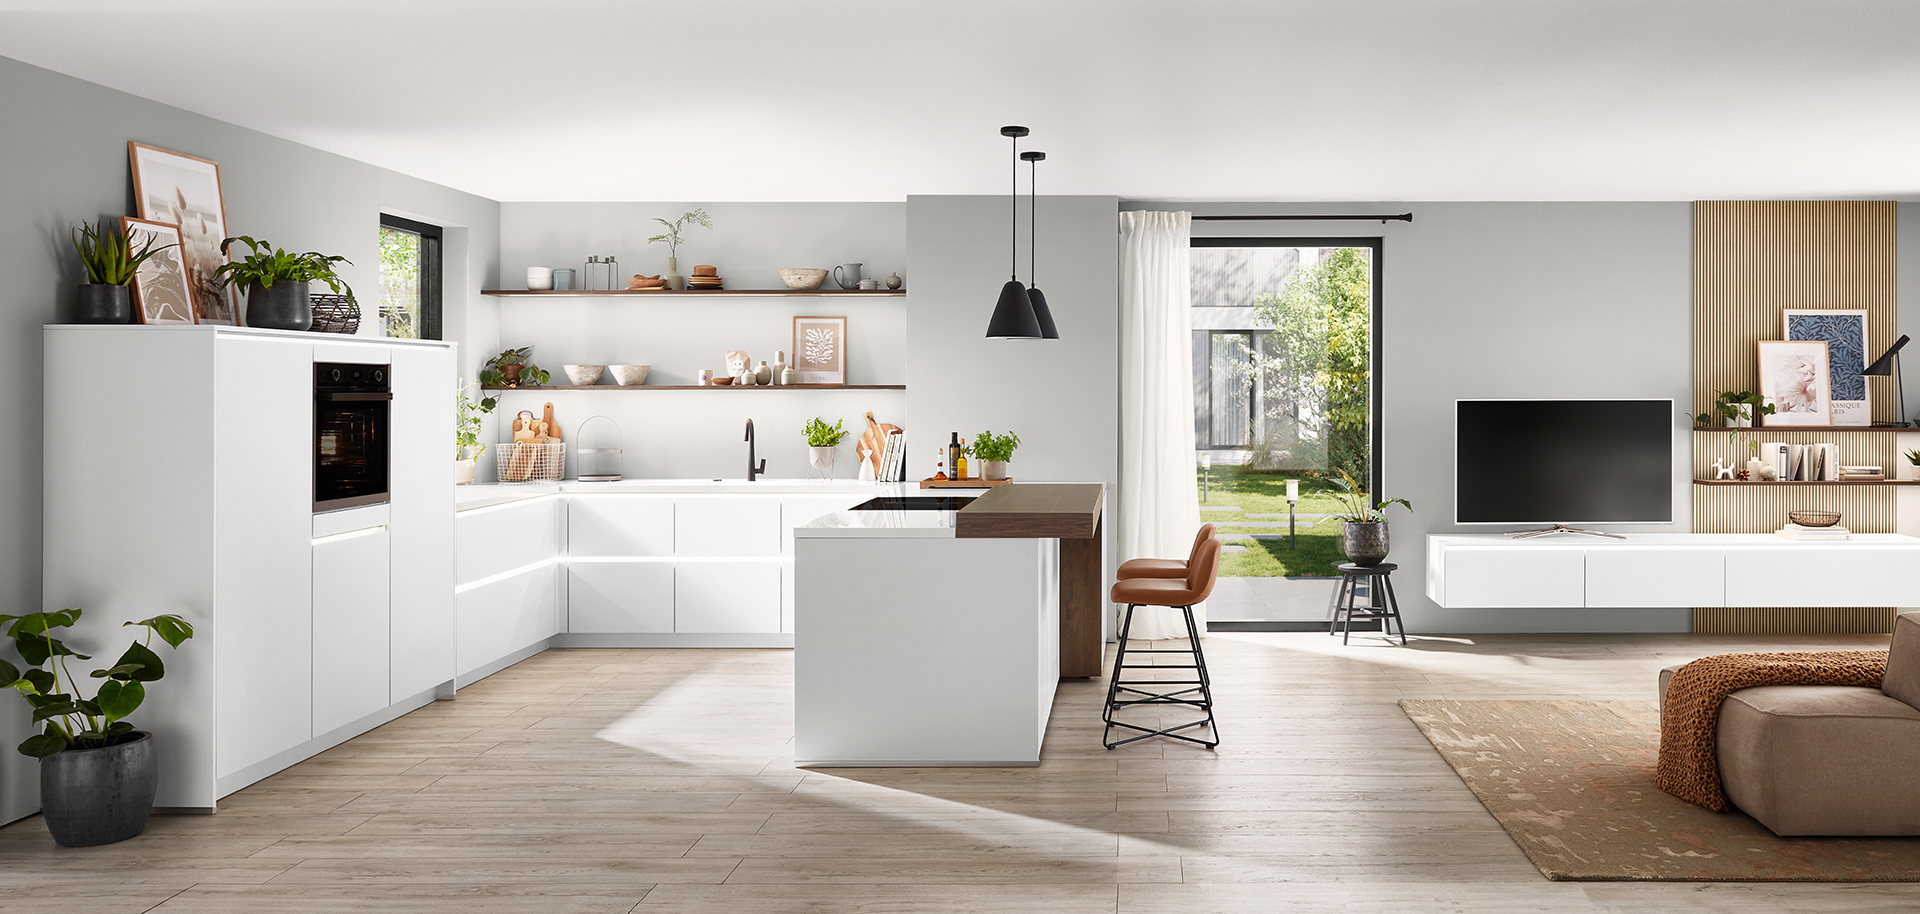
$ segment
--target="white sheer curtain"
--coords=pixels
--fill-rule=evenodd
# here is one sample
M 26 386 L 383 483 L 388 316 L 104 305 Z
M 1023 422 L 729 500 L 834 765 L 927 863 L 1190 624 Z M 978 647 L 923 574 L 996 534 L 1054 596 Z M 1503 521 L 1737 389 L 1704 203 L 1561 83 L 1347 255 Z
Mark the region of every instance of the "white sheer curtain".
M 1183 212 L 1125 212 L 1120 214 L 1121 394 L 1120 516 L 1123 520 L 1117 536 L 1120 560 L 1145 557 L 1186 559 L 1201 520 L 1194 478 L 1196 462 L 1191 358 L 1190 291 L 1191 214 Z M 1186 638 L 1187 631 L 1176 610 L 1141 607 L 1134 613 L 1132 639 Z M 1204 634 L 1205 608 L 1195 607 L 1196 622 Z

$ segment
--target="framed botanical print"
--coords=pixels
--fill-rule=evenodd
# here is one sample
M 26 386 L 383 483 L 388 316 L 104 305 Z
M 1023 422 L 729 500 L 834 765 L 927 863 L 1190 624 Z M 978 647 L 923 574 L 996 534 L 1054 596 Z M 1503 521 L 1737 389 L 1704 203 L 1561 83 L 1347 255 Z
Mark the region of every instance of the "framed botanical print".
M 1867 351 L 1868 329 L 1868 312 L 1863 309 L 1784 309 L 1783 314 L 1783 339 L 1790 341 L 1825 341 L 1828 346 L 1828 360 L 1831 379 L 1832 425 L 1871 425 L 1870 399 L 1863 371 L 1871 357 Z
M 1831 388 L 1828 343 L 1824 341 L 1761 341 L 1757 343 L 1760 392 L 1776 411 L 1763 417 L 1765 426 L 1832 426 Z
M 194 306 L 194 318 L 197 323 L 237 325 L 239 321 L 238 290 L 224 285 L 215 271 L 229 259 L 220 250 L 221 242 L 228 236 L 218 163 L 130 141 L 129 154 L 140 217 L 148 221 L 176 225 L 181 236 L 179 249 Z
M 135 322 L 147 324 L 195 324 L 193 304 L 179 243 L 181 235 L 175 225 L 122 216 L 122 232 L 131 250 L 139 250 L 150 243 L 154 253 L 140 265 L 131 284 Z
M 846 384 L 846 362 L 847 320 L 846 316 L 795 316 L 793 320 L 793 342 L 795 381 L 801 384 Z

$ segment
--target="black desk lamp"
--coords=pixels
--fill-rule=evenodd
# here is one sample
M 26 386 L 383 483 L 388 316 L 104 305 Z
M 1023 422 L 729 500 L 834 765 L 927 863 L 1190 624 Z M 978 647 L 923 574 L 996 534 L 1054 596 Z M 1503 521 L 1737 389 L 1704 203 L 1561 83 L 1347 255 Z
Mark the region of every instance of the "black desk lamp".
M 1896 409 L 1895 426 L 1904 427 L 1908 425 L 1904 408 L 1904 399 L 1902 379 L 1898 370 L 1898 353 L 1911 339 L 1906 335 L 1901 335 L 1889 349 L 1861 373 L 1866 376 L 1880 377 L 1893 376 L 1896 382 Z

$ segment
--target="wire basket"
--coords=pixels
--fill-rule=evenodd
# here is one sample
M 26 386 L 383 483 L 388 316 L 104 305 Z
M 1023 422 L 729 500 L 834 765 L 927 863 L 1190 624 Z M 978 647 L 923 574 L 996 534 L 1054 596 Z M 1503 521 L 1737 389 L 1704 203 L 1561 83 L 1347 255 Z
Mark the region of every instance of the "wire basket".
M 556 481 L 564 478 L 565 444 L 561 442 L 546 443 L 522 442 L 500 444 L 495 462 L 500 483 L 526 483 L 538 481 Z
M 330 294 L 311 294 L 310 298 L 313 322 L 308 331 L 352 335 L 357 333 L 361 315 L 358 304 L 349 296 Z

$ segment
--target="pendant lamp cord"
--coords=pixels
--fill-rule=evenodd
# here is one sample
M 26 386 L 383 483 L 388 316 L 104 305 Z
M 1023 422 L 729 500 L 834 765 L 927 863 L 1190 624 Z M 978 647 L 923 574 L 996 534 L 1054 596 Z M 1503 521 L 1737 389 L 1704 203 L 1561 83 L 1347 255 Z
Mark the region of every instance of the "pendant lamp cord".
M 1033 159 L 1029 161 L 1032 167 L 1030 174 L 1030 190 L 1031 194 L 1030 203 L 1030 239 L 1032 246 L 1032 257 L 1030 263 L 1030 287 L 1038 290 L 1037 277 L 1037 159 Z
M 1011 136 L 1013 147 L 1012 166 L 1010 186 L 1010 222 L 1012 231 L 1010 238 L 1010 281 L 1017 281 L 1017 191 L 1018 135 Z

